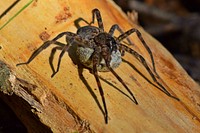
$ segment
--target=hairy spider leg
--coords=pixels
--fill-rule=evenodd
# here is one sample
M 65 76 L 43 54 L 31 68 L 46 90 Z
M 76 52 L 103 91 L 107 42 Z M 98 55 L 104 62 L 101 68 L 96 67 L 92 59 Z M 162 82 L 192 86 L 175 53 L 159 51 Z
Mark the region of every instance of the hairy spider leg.
M 95 20 L 95 15 L 98 23 L 98 26 L 101 32 L 104 32 L 104 28 L 102 18 L 99 10 L 97 9 L 93 9 L 92 12 L 92 20 L 89 24 L 89 25 L 94 24 Z
M 154 59 L 152 52 L 144 40 L 141 34 L 137 29 L 133 28 L 127 31 L 123 34 L 120 35 L 116 40 L 120 42 L 121 41 L 126 38 L 133 33 L 137 33 L 136 34 L 142 43 L 144 47 L 145 47 L 149 54 L 151 59 L 153 70 L 157 77 L 159 78 L 159 76 L 156 71 Z
M 28 64 L 41 52 L 45 49 L 52 44 L 60 45 L 60 43 L 56 43 L 57 41 L 55 40 L 57 40 L 63 36 L 64 35 L 68 33 L 66 32 L 62 32 L 64 33 L 61 33 L 54 38 L 53 40 L 44 42 L 45 43 L 38 48 L 38 49 L 33 52 L 31 56 L 28 60 L 27 62 L 22 63 L 18 63 L 16 66 L 27 64 Z
M 128 47 L 127 46 L 120 43 L 119 46 L 120 48 L 131 54 L 139 61 L 140 61 L 145 68 L 148 72 L 152 78 L 155 83 L 163 89 L 158 88 L 160 89 L 158 90 L 160 90 L 170 97 L 175 99 L 179 101 L 180 100 L 176 97 L 171 95 L 163 85 L 159 83 L 155 76 L 152 72 L 148 65 L 147 64 L 145 59 L 138 53 L 132 49 Z
M 97 68 L 98 63 L 99 59 L 100 49 L 99 47 L 94 49 L 96 50 L 94 51 L 92 59 L 93 59 L 93 73 L 96 80 L 99 91 L 101 96 L 105 112 L 104 116 L 105 114 L 105 122 L 107 125 L 108 121 L 108 113 L 106 104 L 103 90 L 99 79 Z
M 136 105 L 138 104 L 138 103 L 135 97 L 131 91 L 127 86 L 123 80 L 113 69 L 110 65 L 111 57 L 111 55 L 109 53 L 109 49 L 107 45 L 103 45 L 101 46 L 102 50 L 101 53 L 102 51 L 102 56 L 105 61 L 107 67 L 118 80 L 120 83 L 121 81 L 121 83 L 126 89 L 132 97 Z
M 113 25 L 112 26 L 109 31 L 109 33 L 112 37 L 115 31 L 116 30 L 117 30 L 122 34 L 124 34 L 124 31 L 118 26 L 120 25 L 115 24 Z M 128 43 L 132 45 L 134 44 L 129 40 L 131 39 L 127 38 Z
M 28 60 L 27 62 L 17 64 L 16 66 L 27 64 L 28 64 L 40 53 L 45 49 L 52 44 L 54 44 L 58 45 L 58 47 L 60 46 L 63 50 L 60 55 L 59 57 L 58 66 L 57 64 L 57 68 L 56 72 L 55 70 L 52 63 L 50 63 L 50 65 L 52 69 L 53 73 L 51 77 L 53 77 L 59 70 L 61 59 L 64 53 L 64 49 L 68 49 L 69 45 L 69 41 L 67 41 L 68 39 L 69 37 L 69 39 L 74 38 L 75 41 L 80 43 L 77 44 L 84 47 L 91 47 L 87 45 L 89 44 L 85 39 L 84 41 L 81 37 L 74 33 L 70 32 L 62 32 L 53 39 L 51 41 L 47 41 L 41 46 L 36 50 L 35 50 L 31 56 Z M 60 38 L 64 36 L 65 34 L 66 36 L 67 45 L 64 45 L 64 44 L 57 41 Z M 50 58 L 52 58 L 51 56 Z

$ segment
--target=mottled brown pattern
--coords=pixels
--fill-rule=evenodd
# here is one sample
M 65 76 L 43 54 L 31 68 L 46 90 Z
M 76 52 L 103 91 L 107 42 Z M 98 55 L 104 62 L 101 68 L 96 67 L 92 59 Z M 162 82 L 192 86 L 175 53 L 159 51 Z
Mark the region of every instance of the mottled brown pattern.
M 73 16 L 72 15 L 71 12 L 70 12 L 68 7 L 64 7 L 62 11 L 56 16 L 55 15 L 56 23 L 61 23 L 59 22 L 65 21 L 69 18 Z
M 47 41 L 50 37 L 50 35 L 45 31 L 44 31 L 40 34 L 39 35 L 40 39 L 43 41 Z

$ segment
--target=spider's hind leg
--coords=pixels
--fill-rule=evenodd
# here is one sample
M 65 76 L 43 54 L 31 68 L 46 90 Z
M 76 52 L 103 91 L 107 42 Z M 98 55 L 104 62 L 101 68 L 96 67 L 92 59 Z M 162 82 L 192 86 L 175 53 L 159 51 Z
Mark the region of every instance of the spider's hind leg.
M 54 73 L 50 76 L 53 77 L 53 74 L 56 72 L 54 67 L 53 64 L 53 59 L 55 54 L 57 50 L 62 50 L 64 46 L 64 44 L 62 47 L 58 46 L 53 48 L 50 55 L 49 59 L 49 63 L 51 68 L 53 72 Z
M 74 22 L 74 24 L 77 29 L 81 28 L 80 24 L 78 23 L 82 21 L 89 25 L 90 25 L 90 23 L 84 19 L 80 17 L 81 18 L 76 19 Z
M 44 44 L 38 48 L 38 49 L 33 52 L 31 56 L 28 60 L 27 62 L 22 63 L 18 63 L 16 66 L 27 64 L 28 64 L 40 53 L 45 49 L 52 44 L 60 45 L 59 44 L 58 42 L 57 44 L 57 40 L 62 37 L 62 36 L 66 34 L 66 32 L 63 32 L 61 33 L 54 38 L 53 40 L 44 42 Z
M 51 77 L 53 77 L 59 70 L 61 62 L 61 60 L 65 52 L 68 51 L 69 48 L 75 41 L 77 45 L 84 47 L 90 47 L 89 43 L 88 41 L 84 39 L 80 36 L 77 34 L 71 32 L 67 32 L 65 33 L 66 35 L 66 39 L 67 45 L 64 45 L 62 48 L 62 50 L 59 56 L 57 66 L 56 72 L 55 70 Z
M 95 19 L 95 15 L 98 23 L 99 30 L 100 29 L 103 33 L 104 29 L 102 18 L 100 12 L 97 8 L 96 8 L 92 10 L 92 20 L 89 24 L 89 25 L 94 24 Z

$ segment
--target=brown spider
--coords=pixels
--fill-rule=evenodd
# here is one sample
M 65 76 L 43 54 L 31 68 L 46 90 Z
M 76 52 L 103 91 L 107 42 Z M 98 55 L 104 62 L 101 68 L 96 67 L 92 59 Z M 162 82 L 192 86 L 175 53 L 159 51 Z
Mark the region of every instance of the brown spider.
M 121 56 L 123 56 L 125 51 L 132 54 L 137 60 L 141 62 L 152 78 L 155 83 L 159 86 L 158 88 L 167 95 L 177 100 L 180 100 L 173 96 L 163 87 L 161 83 L 160 84 L 156 78 L 160 78 L 159 77 L 156 71 L 154 60 L 152 53 L 150 49 L 142 37 L 140 32 L 136 29 L 131 29 L 124 33 L 118 25 L 116 24 L 111 27 L 108 33 L 104 31 L 104 28 L 100 12 L 98 9 L 92 9 L 92 20 L 88 26 L 80 27 L 77 32 L 77 34 L 70 32 L 63 32 L 58 35 L 52 40 L 46 42 L 36 50 L 33 53 L 27 62 L 18 64 L 16 65 L 28 64 L 41 52 L 45 49 L 51 44 L 55 44 L 59 46 L 52 49 L 52 52 L 58 49 L 62 50 L 59 56 L 56 72 L 53 67 L 53 72 L 52 77 L 58 72 L 60 67 L 61 59 L 66 51 L 68 51 L 69 47 L 73 44 L 77 44 L 77 49 L 76 53 L 79 60 L 81 64 L 88 68 L 90 68 L 96 80 L 100 94 L 101 95 L 104 109 L 105 123 L 109 122 L 108 121 L 108 114 L 103 90 L 98 75 L 98 71 L 110 71 L 122 84 L 130 94 L 133 99 L 135 104 L 139 104 L 133 94 L 122 79 L 120 77 L 113 69 L 118 67 L 122 60 Z M 153 71 L 150 69 L 145 60 L 141 55 L 134 50 L 123 44 L 120 42 L 126 38 L 133 33 L 136 33 L 141 42 L 148 52 L 151 58 L 152 63 Z M 60 38 L 64 36 L 65 34 L 67 45 L 65 45 L 57 41 Z M 120 36 L 116 37 L 113 36 L 115 30 L 118 30 L 121 34 Z M 98 23 L 98 27 L 91 26 L 95 20 L 95 16 Z M 129 39 L 127 39 L 129 43 L 131 43 Z

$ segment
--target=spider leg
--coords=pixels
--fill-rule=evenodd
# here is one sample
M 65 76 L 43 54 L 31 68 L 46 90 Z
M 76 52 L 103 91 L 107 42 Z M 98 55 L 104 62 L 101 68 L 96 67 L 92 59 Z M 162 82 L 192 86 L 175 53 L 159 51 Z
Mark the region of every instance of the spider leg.
M 104 30 L 104 28 L 102 18 L 100 12 L 97 8 L 96 8 L 92 10 L 92 20 L 89 24 L 89 25 L 94 24 L 95 19 L 95 15 L 97 20 L 98 23 L 98 26 L 100 29 L 102 33 Z
M 80 24 L 78 23 L 82 21 L 89 25 L 90 25 L 90 23 L 86 21 L 86 20 L 82 18 L 79 18 L 75 20 L 74 23 L 74 24 L 77 29 L 81 28 Z
M 87 47 L 91 47 L 87 40 L 80 38 L 82 37 L 78 35 L 70 32 L 67 32 L 66 37 L 66 39 L 67 45 L 64 45 L 58 59 L 57 68 L 58 69 L 54 72 L 53 73 L 51 76 L 52 77 L 58 72 L 60 67 L 61 61 L 62 58 L 65 52 L 69 50 L 67 49 L 74 43 L 72 42 L 76 42 L 78 46 Z
M 115 24 L 113 25 L 112 25 L 111 29 L 110 27 L 109 33 L 112 37 L 113 35 L 115 30 L 117 30 L 122 34 L 124 34 L 124 31 L 118 26 L 120 25 Z M 132 45 L 134 44 L 129 40 L 131 39 L 127 38 L 128 43 Z
M 99 91 L 101 96 L 105 112 L 104 116 L 105 114 L 105 122 L 107 125 L 108 121 L 108 113 L 106 104 L 103 90 L 100 82 L 97 70 L 97 67 L 99 59 L 99 51 L 95 51 L 93 55 L 93 73 L 96 80 Z
M 61 33 L 54 38 L 53 40 L 44 42 L 44 44 L 38 48 L 38 49 L 33 52 L 31 56 L 28 60 L 27 62 L 22 63 L 18 63 L 16 66 L 27 64 L 28 64 L 41 52 L 45 49 L 52 44 L 60 45 L 61 44 L 56 41 L 57 40 L 62 37 L 62 36 L 67 34 L 67 32 L 63 32 Z
M 111 68 L 108 60 L 106 60 L 106 64 L 108 68 L 112 73 L 118 80 L 118 82 L 119 80 L 126 89 L 132 97 L 135 102 L 136 106 L 138 103 L 135 97 L 131 91 L 127 86 L 123 80 L 122 81 L 122 77 L 121 79 L 120 76 Z
M 158 78 L 159 78 L 159 77 L 156 71 L 155 64 L 154 60 L 153 55 L 150 49 L 144 40 L 141 34 L 138 30 L 133 28 L 133 29 L 128 30 L 128 31 L 123 34 L 120 35 L 116 40 L 120 42 L 121 41 L 126 38 L 130 35 L 135 32 L 142 43 L 144 47 L 145 47 L 148 52 L 150 56 L 153 68 L 153 70 Z
M 63 43 L 63 46 L 58 46 L 53 48 L 50 55 L 49 59 L 49 63 L 51 68 L 53 72 L 54 74 L 55 72 L 55 70 L 53 64 L 53 59 L 55 54 L 57 50 L 62 50 L 65 45 Z
M 175 99 L 179 101 L 180 100 L 176 97 L 171 95 L 164 86 L 160 83 L 158 81 L 153 73 L 147 64 L 145 59 L 138 53 L 132 49 L 126 46 L 127 45 L 119 44 L 119 47 L 121 47 L 127 52 L 131 54 L 139 61 L 140 61 L 145 68 L 148 72 L 153 80 L 158 86 L 162 88 L 161 90 L 159 87 L 160 90 L 170 97 Z
M 65 52 L 69 50 L 68 49 L 71 45 L 72 42 L 73 44 L 73 40 L 69 43 L 67 44 L 69 45 L 66 45 L 63 47 L 58 59 L 57 68 L 56 72 L 55 69 L 53 73 L 51 76 L 52 77 L 59 71 L 61 60 Z

